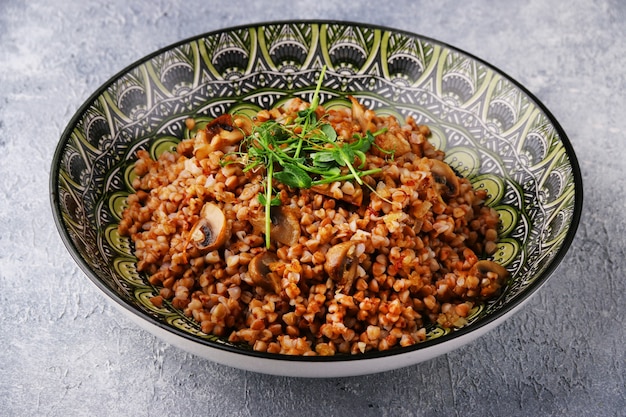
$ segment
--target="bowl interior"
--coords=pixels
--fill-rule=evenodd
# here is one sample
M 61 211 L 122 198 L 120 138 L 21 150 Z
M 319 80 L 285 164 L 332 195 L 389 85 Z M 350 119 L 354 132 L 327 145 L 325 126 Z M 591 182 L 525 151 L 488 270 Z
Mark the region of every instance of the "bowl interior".
M 127 68 L 101 87 L 77 112 L 61 138 L 53 163 L 51 187 L 53 209 L 62 238 L 77 262 L 104 292 L 135 314 L 188 339 L 228 349 L 245 349 L 201 332 L 197 324 L 166 304 L 157 309 L 148 299 L 157 292 L 136 269 L 130 241 L 119 236 L 116 229 L 128 194 L 132 192 L 132 167 L 137 149 L 148 149 L 153 156 L 173 147 L 186 134 L 184 121 L 188 116 L 212 118 L 229 111 L 255 112 L 295 96 L 310 100 L 322 65 L 328 66 L 321 94 L 321 103 L 328 107 L 345 102 L 350 94 L 379 113 L 394 114 L 403 119 L 409 115 L 432 129 L 432 142 L 446 152 L 446 161 L 476 186 L 488 189 L 489 203 L 501 214 L 500 240 L 495 260 L 505 265 L 513 277 L 500 298 L 475 308 L 467 327 L 455 332 L 433 326 L 428 334 L 432 343 L 441 343 L 509 311 L 536 290 L 547 278 L 567 251 L 576 230 L 582 205 L 582 185 L 575 155 L 562 129 L 545 108 L 529 92 L 495 68 L 471 55 L 431 39 L 385 28 L 341 22 L 282 22 L 237 28 L 206 34 L 158 51 Z

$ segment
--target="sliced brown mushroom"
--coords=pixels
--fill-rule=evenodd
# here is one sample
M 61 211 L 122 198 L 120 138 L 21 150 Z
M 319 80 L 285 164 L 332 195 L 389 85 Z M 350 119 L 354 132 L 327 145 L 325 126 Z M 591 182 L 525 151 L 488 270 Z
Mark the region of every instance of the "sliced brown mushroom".
M 270 211 L 271 226 L 270 229 L 270 239 L 291 246 L 296 244 L 300 237 L 300 223 L 297 209 L 285 206 L 273 206 Z M 261 211 L 257 216 L 253 216 L 249 221 L 258 233 L 265 233 L 265 214 Z
M 480 260 L 470 269 L 470 274 L 476 277 L 480 280 L 480 296 L 486 299 L 491 297 L 498 293 L 510 274 L 503 266 L 492 261 L 486 260 Z M 483 278 L 487 278 L 488 281 L 484 282 Z M 493 277 L 494 273 L 497 277 Z
M 480 260 L 474 264 L 470 272 L 471 273 L 477 276 L 484 276 L 491 272 L 497 274 L 502 283 L 509 275 L 509 271 L 501 265 L 495 262 L 488 260 Z
M 376 146 L 371 149 L 374 154 L 384 157 L 388 156 L 388 152 L 393 152 L 394 157 L 399 157 L 408 153 L 411 151 L 411 146 L 408 140 L 399 132 L 395 133 L 389 132 L 385 132 L 375 136 L 375 142 Z
M 243 132 L 234 125 L 233 119 L 230 114 L 224 114 L 209 122 L 204 129 L 197 132 L 195 137 L 194 150 L 194 155 L 198 159 L 206 158 L 209 154 L 217 150 L 225 150 L 226 147 L 237 144 L 243 139 Z
M 205 128 L 206 131 L 209 136 L 210 137 L 218 133 L 222 130 L 231 131 L 233 130 L 233 120 L 231 114 L 222 114 L 208 123 Z
M 353 96 L 348 96 L 348 97 L 352 104 L 351 109 L 352 119 L 359 124 L 362 132 L 365 133 L 369 130 L 372 134 L 377 130 L 373 120 L 375 113 L 371 111 L 366 110 Z
M 326 272 L 332 280 L 336 282 L 337 288 L 344 291 L 345 293 L 349 292 L 357 273 L 358 264 L 356 254 L 356 247 L 352 242 L 348 241 L 333 245 L 326 254 L 326 260 L 324 266 Z
M 444 191 L 446 196 L 451 197 L 456 197 L 459 193 L 459 180 L 457 176 L 450 166 L 441 160 L 431 159 L 431 171 L 435 180 L 440 186 L 440 190 Z
M 385 151 L 393 151 L 395 157 L 401 156 L 411 151 L 411 147 L 409 141 L 403 136 L 401 132 L 384 132 L 377 135 L 375 141 L 376 147 L 373 147 L 371 152 L 379 156 L 389 156 Z M 351 110 L 352 118 L 360 127 L 363 134 L 368 131 L 372 133 L 377 131 L 376 125 L 374 121 L 375 113 L 371 110 L 366 110 L 353 96 L 348 96 L 352 104 Z
M 263 288 L 268 291 L 272 291 L 278 295 L 282 290 L 280 279 L 278 275 L 271 270 L 271 264 L 278 262 L 278 258 L 276 254 L 272 252 L 263 252 L 252 258 L 248 266 L 248 274 L 255 285 Z
M 204 204 L 198 221 L 191 230 L 190 237 L 190 241 L 199 249 L 204 252 L 212 251 L 220 247 L 227 241 L 230 236 L 230 228 L 225 215 L 221 209 L 214 203 L 209 202 Z
M 346 193 L 342 193 L 342 197 L 338 199 L 353 205 L 360 207 L 363 201 L 363 191 L 358 183 L 354 183 L 354 193 L 350 195 Z M 331 190 L 331 184 L 322 184 L 320 185 L 312 186 L 310 189 L 315 192 L 332 198 L 336 198 Z

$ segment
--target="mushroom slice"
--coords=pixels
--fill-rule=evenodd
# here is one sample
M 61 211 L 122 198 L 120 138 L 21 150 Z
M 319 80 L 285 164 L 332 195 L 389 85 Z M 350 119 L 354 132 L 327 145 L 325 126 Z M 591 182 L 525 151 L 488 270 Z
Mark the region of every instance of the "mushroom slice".
M 394 157 L 399 157 L 408 153 L 411 151 L 411 146 L 408 140 L 400 133 L 385 132 L 375 136 L 375 141 L 376 147 L 371 148 L 373 153 L 379 156 L 388 156 L 389 151 L 393 152 Z
M 243 134 L 242 130 L 235 126 L 231 114 L 224 114 L 209 122 L 203 130 L 199 130 L 196 134 L 194 144 L 194 155 L 198 159 L 206 158 L 209 154 L 217 150 L 224 150 L 228 147 L 236 144 L 243 139 Z
M 376 147 L 372 148 L 372 153 L 381 156 L 386 156 L 386 152 L 381 152 L 381 149 L 385 151 L 393 151 L 396 158 L 411 151 L 411 147 L 409 141 L 399 132 L 384 132 L 376 136 L 375 141 Z M 374 120 L 376 116 L 373 110 L 365 109 L 354 97 L 349 96 L 352 105 L 351 110 L 352 119 L 358 124 L 363 134 L 367 132 L 373 133 L 378 131 Z
M 337 283 L 338 289 L 342 290 L 346 293 L 349 292 L 357 273 L 358 264 L 356 254 L 356 247 L 353 242 L 347 241 L 335 245 L 330 248 L 326 254 L 326 260 L 324 265 L 324 269 L 331 279 Z
M 200 219 L 193 227 L 190 234 L 190 241 L 200 250 L 204 252 L 208 252 L 216 249 L 220 247 L 227 241 L 230 236 L 230 227 L 222 210 L 214 203 L 209 202 L 204 204 L 200 214 Z
M 510 275 L 507 269 L 495 262 L 487 260 L 479 260 L 470 270 L 470 274 L 480 279 L 481 285 L 481 296 L 485 298 L 490 297 L 499 291 L 501 287 Z M 484 277 L 489 281 L 483 281 Z
M 508 278 L 509 274 L 508 270 L 501 265 L 495 262 L 487 260 L 480 260 L 474 264 L 470 271 L 473 274 L 477 276 L 484 276 L 491 272 L 496 274 L 499 278 L 501 282 Z
M 440 190 L 443 189 L 447 197 L 456 197 L 459 193 L 459 180 L 457 176 L 450 166 L 444 162 L 436 159 L 431 159 L 431 171 L 435 180 L 440 186 Z
M 348 97 L 352 104 L 351 109 L 352 119 L 358 123 L 361 129 L 362 133 L 369 131 L 373 133 L 377 130 L 375 125 L 373 121 L 375 115 L 373 111 L 367 110 L 359 103 L 357 99 L 352 96 L 348 96 Z
M 300 223 L 297 209 L 284 206 L 273 206 L 270 211 L 270 217 L 272 224 L 270 228 L 270 238 L 273 240 L 289 246 L 295 245 L 299 241 L 300 235 Z M 258 215 L 251 218 L 250 222 L 256 231 L 261 233 L 265 233 L 265 214 L 262 212 Z
M 205 128 L 206 131 L 210 138 L 211 137 L 218 133 L 222 130 L 229 131 L 233 131 L 233 120 L 231 114 L 222 114 L 208 123 Z
M 268 291 L 271 291 L 279 295 L 282 290 L 282 288 L 279 276 L 271 270 L 271 264 L 278 262 L 279 260 L 276 254 L 272 252 L 263 252 L 253 257 L 248 266 L 248 273 L 254 285 L 261 287 Z
M 355 183 L 354 186 L 354 193 L 350 195 L 342 192 L 342 196 L 339 199 L 353 205 L 360 207 L 363 202 L 363 191 L 359 184 Z M 320 185 L 312 186 L 310 189 L 315 192 L 332 198 L 336 198 L 331 190 L 331 184 L 322 184 Z

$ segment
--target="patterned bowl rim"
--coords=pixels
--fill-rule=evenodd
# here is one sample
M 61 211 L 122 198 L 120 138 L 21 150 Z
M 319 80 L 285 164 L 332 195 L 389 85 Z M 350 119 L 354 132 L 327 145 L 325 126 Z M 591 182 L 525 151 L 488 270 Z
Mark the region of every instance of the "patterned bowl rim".
M 195 35 L 163 47 L 131 63 L 111 77 L 86 99 L 71 118 L 63 132 L 52 159 L 49 183 L 50 200 L 54 221 L 63 242 L 73 259 L 96 287 L 128 313 L 187 341 L 208 347 L 238 354 L 279 361 L 312 362 L 337 362 L 361 360 L 396 356 L 446 343 L 475 332 L 480 329 L 499 324 L 504 317 L 514 312 L 546 283 L 566 255 L 575 237 L 580 221 L 583 205 L 583 185 L 580 167 L 573 147 L 564 130 L 553 115 L 543 103 L 523 85 L 500 69 L 480 58 L 461 49 L 436 39 L 406 30 L 402 30 L 386 26 L 345 20 L 301 19 L 269 21 L 238 25 L 219 29 Z M 542 273 L 527 287 L 514 297 L 501 309 L 467 326 L 436 338 L 418 343 L 412 346 L 381 351 L 372 351 L 357 355 L 311 356 L 296 356 L 258 352 L 195 337 L 191 334 L 177 328 L 169 326 L 142 311 L 135 306 L 124 301 L 101 280 L 78 251 L 63 223 L 58 188 L 62 153 L 69 139 L 72 131 L 82 115 L 95 100 L 121 77 L 163 53 L 191 42 L 210 36 L 243 29 L 257 29 L 265 26 L 286 24 L 329 25 L 335 24 L 367 28 L 374 30 L 388 31 L 399 35 L 412 37 L 438 45 L 451 51 L 460 53 L 500 75 L 527 96 L 545 115 L 555 129 L 564 147 L 571 166 L 574 183 L 574 206 L 569 228 L 561 246 Z

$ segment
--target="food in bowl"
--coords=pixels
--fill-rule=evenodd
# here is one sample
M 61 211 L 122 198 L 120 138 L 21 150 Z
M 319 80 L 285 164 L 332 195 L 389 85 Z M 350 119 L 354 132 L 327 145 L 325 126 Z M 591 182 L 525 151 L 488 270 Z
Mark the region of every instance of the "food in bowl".
M 198 322 L 204 333 L 227 337 L 230 342 L 245 342 L 257 351 L 295 355 L 355 354 L 412 345 L 427 340 L 427 326 L 434 324 L 447 328 L 463 327 L 475 306 L 499 295 L 509 275 L 507 269 L 485 258 L 497 249 L 499 214 L 485 203 L 487 191 L 474 189 L 469 181 L 457 175 L 428 140 L 429 128 L 408 118 L 402 123 L 393 116 L 378 115 L 351 97 L 347 106 L 324 109 L 316 93 L 310 104 L 296 97 L 271 110 L 262 110 L 251 118 L 242 114 L 224 114 L 205 124 L 189 118 L 186 124 L 191 136 L 154 160 L 146 150 L 138 151 L 132 183 L 135 193 L 130 195 L 118 227 L 120 234 L 132 238 L 138 268 L 160 292 L 150 300 L 157 308 L 167 302 Z
M 323 377 L 349 376 L 385 371 L 421 362 L 466 345 L 510 318 L 538 291 L 565 258 L 575 236 L 582 211 L 583 185 L 577 158 L 564 130 L 541 102 L 524 87 L 488 63 L 434 39 L 387 28 L 344 22 L 298 22 L 263 23 L 211 32 L 166 47 L 137 61 L 102 85 L 83 104 L 69 122 L 56 149 L 51 166 L 50 191 L 53 216 L 64 244 L 86 276 L 121 313 L 164 341 L 211 361 L 251 371 L 290 376 Z M 431 130 L 429 142 L 445 153 L 445 161 L 479 191 L 488 193 L 485 204 L 499 213 L 497 250 L 485 257 L 506 267 L 510 274 L 499 294 L 486 301 L 476 300 L 462 328 L 444 328 L 424 310 L 420 311 L 426 330 L 426 341 L 404 348 L 369 349 L 364 341 L 365 353 L 327 356 L 292 356 L 256 351 L 245 341 L 228 342 L 235 329 L 226 329 L 223 336 L 203 332 L 200 322 L 184 308 L 174 308 L 172 299 L 163 299 L 159 308 L 157 298 L 164 285 L 150 285 L 148 271 L 137 272 L 136 247 L 128 236 L 120 237 L 118 227 L 129 196 L 142 190 L 132 188 L 137 150 L 146 150 L 154 161 L 204 126 L 205 122 L 229 113 L 233 118 L 279 107 L 295 96 L 311 103 L 317 77 L 325 64 L 328 68 L 319 97 L 328 112 L 338 106 L 352 106 L 347 96 L 353 96 L 379 116 L 393 115 L 401 122 L 408 116 Z M 192 131 L 184 126 L 188 117 L 196 119 Z M 355 211 L 343 201 L 335 202 L 345 210 Z M 387 284 L 378 294 L 393 294 Z M 364 197 L 372 196 L 365 184 Z M 270 201 L 283 193 L 274 192 Z

